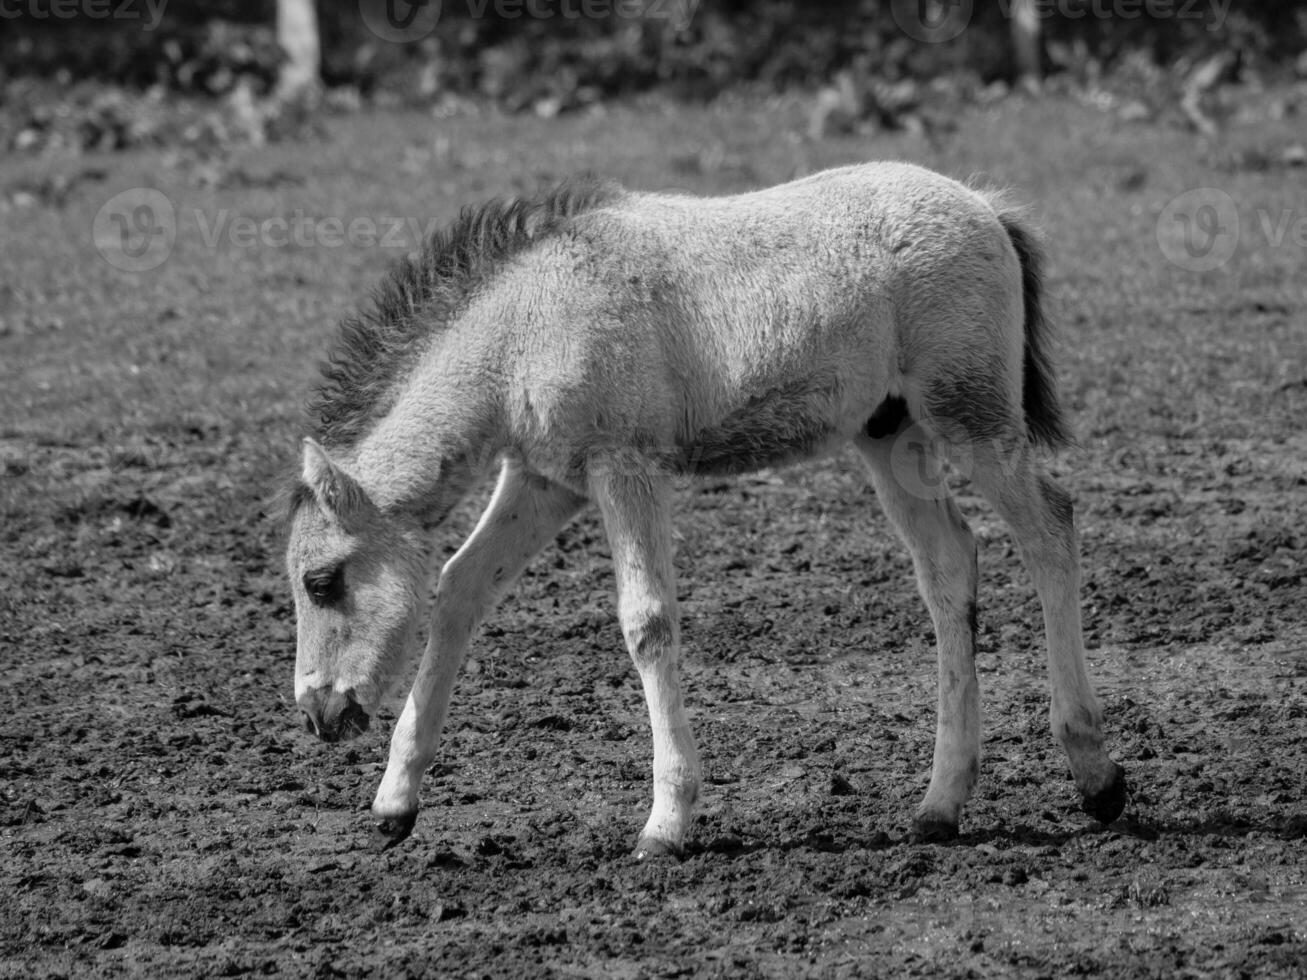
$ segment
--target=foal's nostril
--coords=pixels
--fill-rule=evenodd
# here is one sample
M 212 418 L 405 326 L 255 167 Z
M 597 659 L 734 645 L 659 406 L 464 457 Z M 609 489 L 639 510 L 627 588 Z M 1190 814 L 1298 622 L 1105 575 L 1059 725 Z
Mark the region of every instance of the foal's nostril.
M 339 717 L 339 727 L 343 730 L 353 729 L 354 733 L 361 733 L 367 730 L 371 718 L 351 696 Z
M 300 709 L 306 731 L 324 742 L 333 743 L 355 737 L 369 729 L 370 718 L 353 696 L 352 692 L 341 692 L 326 688 L 313 691 L 302 699 Z

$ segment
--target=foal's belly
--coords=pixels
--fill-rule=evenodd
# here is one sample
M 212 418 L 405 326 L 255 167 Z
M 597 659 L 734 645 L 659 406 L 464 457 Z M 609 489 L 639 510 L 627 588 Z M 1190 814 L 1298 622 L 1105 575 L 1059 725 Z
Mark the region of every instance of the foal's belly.
M 842 443 L 847 437 L 828 405 L 822 404 L 819 392 L 806 382 L 797 382 L 756 396 L 718 421 L 683 436 L 669 462 L 678 472 L 702 476 L 740 474 L 819 455 Z

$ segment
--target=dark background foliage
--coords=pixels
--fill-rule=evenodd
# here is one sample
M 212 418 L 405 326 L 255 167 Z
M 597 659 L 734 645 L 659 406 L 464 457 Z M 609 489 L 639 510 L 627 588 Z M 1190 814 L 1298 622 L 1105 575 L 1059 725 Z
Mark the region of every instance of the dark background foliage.
M 968 31 L 951 43 L 927 45 L 911 42 L 894 23 L 890 0 L 765 0 L 704 0 L 684 27 L 664 17 L 563 17 L 496 16 L 493 3 L 477 11 L 472 3 L 443 3 L 439 30 L 417 44 L 397 45 L 380 41 L 367 30 L 356 3 L 320 4 L 324 82 L 329 86 L 350 86 L 366 97 L 384 92 L 406 100 L 430 100 L 449 93 L 490 98 L 513 110 L 536 104 L 543 93 L 554 93 L 564 107 L 660 87 L 682 97 L 708 98 L 733 85 L 753 84 L 775 89 L 821 85 L 840 69 L 863 66 L 889 79 L 968 71 L 982 82 L 1011 81 L 1015 70 L 1008 38 L 1010 0 L 976 0 Z M 39 0 L 7 10 L 0 37 L 0 77 L 34 76 L 65 81 L 89 79 L 142 89 L 157 85 L 176 92 L 221 95 L 244 80 L 264 92 L 273 85 L 281 55 L 274 36 L 275 4 L 270 0 L 169 3 L 156 29 L 143 29 L 144 3 L 129 6 L 140 18 L 55 18 Z M 1161 66 L 1183 66 L 1218 50 L 1237 54 L 1237 70 L 1268 71 L 1291 63 L 1307 45 L 1307 1 L 1235 0 L 1219 18 L 1209 1 L 1174 0 L 1168 16 L 1150 15 L 1169 8 L 1129 0 L 1063 0 L 1041 6 L 1049 73 L 1079 70 L 1088 61 L 1108 69 L 1134 52 Z

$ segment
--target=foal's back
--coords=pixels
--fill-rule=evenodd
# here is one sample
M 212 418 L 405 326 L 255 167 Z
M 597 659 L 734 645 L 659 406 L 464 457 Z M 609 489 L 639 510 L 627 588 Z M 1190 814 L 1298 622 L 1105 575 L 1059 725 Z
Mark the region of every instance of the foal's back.
M 766 190 L 715 198 L 632 192 L 574 218 L 565 231 L 529 251 L 508 274 L 516 308 L 497 313 L 527 333 L 509 373 L 518 385 L 519 424 L 551 439 L 565 431 L 584 447 L 605 440 L 655 448 L 681 467 L 708 473 L 747 470 L 825 451 L 851 438 L 888 396 L 911 396 L 914 373 L 940 344 L 992 350 L 995 337 L 1007 332 L 979 321 L 1018 317 L 1020 268 L 990 200 L 958 182 L 910 164 L 880 163 L 840 168 Z

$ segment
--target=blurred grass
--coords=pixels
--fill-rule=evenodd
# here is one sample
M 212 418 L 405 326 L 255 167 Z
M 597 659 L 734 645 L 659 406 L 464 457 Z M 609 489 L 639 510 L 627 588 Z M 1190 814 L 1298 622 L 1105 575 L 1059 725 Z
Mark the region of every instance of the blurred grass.
M 983 546 L 979 666 L 988 697 L 987 754 L 1004 785 L 978 793 L 968 820 L 995 830 L 994 864 L 1009 861 L 1005 838 L 1065 841 L 1060 848 L 1025 848 L 1032 890 L 1012 891 L 964 849 L 905 873 L 903 851 L 833 853 L 788 845 L 816 826 L 865 842 L 894 831 L 923 787 L 934 695 L 930 628 L 904 552 L 885 526 L 857 469 L 844 459 L 685 490 L 677 520 L 688 690 L 710 767 L 731 777 L 710 794 L 698 838 L 766 841 L 758 861 L 684 864 L 654 890 L 600 892 L 645 792 L 644 741 L 593 739 L 590 722 L 644 732 L 637 682 L 622 655 L 604 543 L 590 512 L 537 561 L 474 647 L 445 752 L 465 773 L 436 792 L 439 808 L 460 806 L 452 786 L 493 786 L 506 733 L 565 704 L 577 733 L 526 731 L 548 761 L 513 773 L 511 807 L 490 791 L 497 828 L 517 834 L 549 874 L 549 911 L 578 902 L 597 925 L 570 937 L 596 963 L 608 954 L 608 916 L 630 917 L 687 960 L 736 941 L 763 964 L 778 927 L 665 908 L 664 895 L 754 894 L 809 909 L 819 970 L 883 926 L 918 935 L 904 883 L 925 880 L 932 921 L 991 922 L 981 900 L 1012 917 L 1013 960 L 998 929 L 984 965 L 1134 975 L 1245 957 L 1255 971 L 1301 945 L 1247 946 L 1267 917 L 1266 885 L 1238 885 L 1260 861 L 1266 881 L 1293 882 L 1293 851 L 1269 849 L 1267 831 L 1301 811 L 1292 720 L 1301 714 L 1307 463 L 1304 249 L 1263 239 L 1258 212 L 1305 218 L 1300 171 L 1231 168 L 1244 149 L 1273 148 L 1298 137 L 1286 123 L 1242 127 L 1214 147 L 1183 131 L 1127 124 L 1075 103 L 1012 99 L 968 117 L 935 141 L 902 133 L 811 142 L 799 102 L 723 102 L 701 109 L 650 103 L 554 120 L 377 113 L 332 119 L 324 141 L 237 149 L 217 162 L 161 152 L 0 162 L 0 194 L 61 177 L 74 184 L 63 205 L 0 210 L 0 643 L 9 684 L 0 690 L 16 805 L 37 798 L 46 815 L 15 832 L 14 895 L 27 888 L 40 911 L 2 917 L 37 956 L 99 957 L 80 937 L 127 921 L 134 955 L 175 969 L 181 958 L 255 936 L 271 952 L 309 936 L 327 964 L 404 948 L 431 960 L 430 921 L 337 914 L 337 899 L 367 909 L 360 880 L 386 905 L 401 891 L 424 911 L 433 886 L 465 910 L 470 962 L 485 954 L 488 922 L 531 954 L 519 915 L 502 915 L 503 870 L 415 875 L 402 852 L 386 867 L 346 864 L 337 880 L 302 856 L 345 850 L 374 783 L 386 726 L 330 764 L 292 730 L 293 619 L 280 570 L 271 496 L 295 463 L 302 405 L 336 323 L 405 247 L 209 247 L 200 228 L 221 216 L 449 220 L 464 203 L 590 168 L 636 187 L 717 193 L 770 184 L 844 162 L 899 157 L 1010 187 L 1047 232 L 1050 302 L 1062 332 L 1059 374 L 1081 441 L 1052 464 L 1075 495 L 1084 542 L 1086 628 L 1114 742 L 1137 775 L 1132 809 L 1178 831 L 1161 842 L 1068 830 L 1073 802 L 1047 729 L 1037 602 L 999 523 L 969 495 L 961 500 Z M 130 186 L 158 187 L 181 219 L 175 253 L 153 273 L 124 275 L 95 252 L 90 228 L 104 201 Z M 1227 266 L 1201 276 L 1172 267 L 1157 245 L 1157 218 L 1178 192 L 1215 186 L 1238 201 L 1244 236 Z M 1099 890 L 1135 861 L 1189 871 L 1201 852 L 1208 874 L 1229 876 L 1220 931 L 1200 931 L 1213 900 L 1178 879 L 1172 906 L 1104 911 Z M 863 785 L 842 811 L 824 790 L 797 797 L 774 780 L 795 748 Z M 98 830 L 116 830 L 122 809 L 138 821 L 148 861 L 104 856 Z M 430 846 L 471 852 L 489 825 L 461 826 L 456 812 L 427 824 Z M 585 817 L 542 852 L 526 822 L 540 811 Z M 103 909 L 69 870 L 86 864 L 121 889 Z M 578 889 L 561 873 L 579 838 L 589 861 Z M 868 857 L 877 877 L 848 892 L 840 873 Z M 297 902 L 285 915 L 243 904 L 275 891 Z M 225 867 L 227 877 L 195 863 L 203 840 Z M 451 543 L 475 515 L 469 502 L 445 536 Z M 923 932 L 941 962 L 959 948 Z M 201 737 L 188 711 L 215 707 Z M 926 961 L 895 959 L 886 974 Z
M 1304 253 L 1290 238 L 1278 248 L 1264 240 L 1258 213 L 1307 215 L 1299 184 L 1276 172 L 1228 173 L 1212 167 L 1213 152 L 1189 133 L 1127 125 L 1079 105 L 1012 100 L 967 118 L 940 146 L 905 134 L 809 141 L 800 107 L 789 103 L 725 103 L 709 108 L 647 106 L 552 120 L 491 117 L 435 120 L 414 114 L 373 114 L 334 119 L 324 142 L 240 149 L 216 172 L 229 186 L 205 187 L 205 166 L 154 152 L 57 162 L 6 161 L 0 169 L 0 187 L 51 170 L 103 169 L 105 179 L 80 184 L 63 206 L 10 210 L 0 248 L 6 283 L 0 289 L 0 416 L 8 439 L 121 441 L 199 421 L 244 428 L 293 429 L 299 402 L 338 317 L 361 299 L 386 264 L 415 242 L 411 228 L 445 223 L 463 204 L 590 169 L 637 187 L 719 194 L 787 180 L 831 165 L 874 158 L 909 158 L 960 177 L 980 175 L 1030 202 L 1051 246 L 1051 299 L 1064 336 L 1062 371 L 1083 437 L 1122 431 L 1168 435 L 1259 435 L 1291 424 L 1303 397 L 1276 391 L 1303 378 Z M 1156 217 L 1174 194 L 1199 186 L 1220 187 L 1239 201 L 1245 237 L 1229 267 L 1200 276 L 1171 267 L 1156 244 Z M 178 239 L 172 257 L 158 270 L 138 275 L 117 272 L 96 253 L 89 234 L 96 210 L 114 193 L 131 186 L 156 186 L 178 209 Z M 225 238 L 211 247 L 204 234 L 225 216 L 264 219 L 300 214 L 313 221 L 366 219 L 391 230 L 390 217 L 407 221 L 399 247 L 235 247 Z
M 332 117 L 322 141 L 237 148 L 217 162 L 161 151 L 0 163 L 0 190 L 61 177 L 74 185 L 62 206 L 15 207 L 0 215 L 0 448 L 4 458 L 0 503 L 14 542 L 49 518 L 51 501 L 73 508 L 110 482 L 196 510 L 192 515 L 258 528 L 283 473 L 293 469 L 303 403 L 339 317 L 363 300 L 383 268 L 417 241 L 412 229 L 445 223 L 466 203 L 591 169 L 638 188 L 724 193 L 780 182 L 834 165 L 876 158 L 906 159 L 1010 188 L 1045 231 L 1050 253 L 1050 305 L 1061 329 L 1060 380 L 1082 444 L 1061 463 L 1075 491 L 1098 490 L 1081 514 L 1115 528 L 1117 495 L 1170 473 L 1172 490 L 1220 482 L 1220 466 L 1266 467 L 1267 489 L 1282 493 L 1300 485 L 1304 442 L 1300 421 L 1307 407 L 1304 250 L 1289 237 L 1278 247 L 1264 239 L 1260 213 L 1307 219 L 1299 172 L 1232 168 L 1241 147 L 1270 148 L 1294 138 L 1285 123 L 1248 124 L 1214 147 L 1189 132 L 1128 123 L 1078 103 L 1015 97 L 960 119 L 957 130 L 934 137 L 902 133 L 809 140 L 805 106 L 794 100 L 722 100 L 706 108 L 648 102 L 548 120 L 490 115 L 442 119 L 402 112 Z M 137 185 L 157 188 L 171 199 L 179 218 L 176 249 L 158 270 L 137 275 L 117 271 L 96 252 L 90 232 L 96 213 L 113 194 Z M 1171 266 L 1157 245 L 1157 217 L 1175 195 L 1195 187 L 1219 187 L 1238 201 L 1244 236 L 1227 266 L 1201 276 Z M 366 220 L 385 230 L 404 219 L 396 247 L 258 246 L 206 241 L 205 231 L 223 219 Z M 1222 463 L 1216 440 L 1235 440 L 1240 461 Z M 264 524 L 250 550 L 272 547 Z

